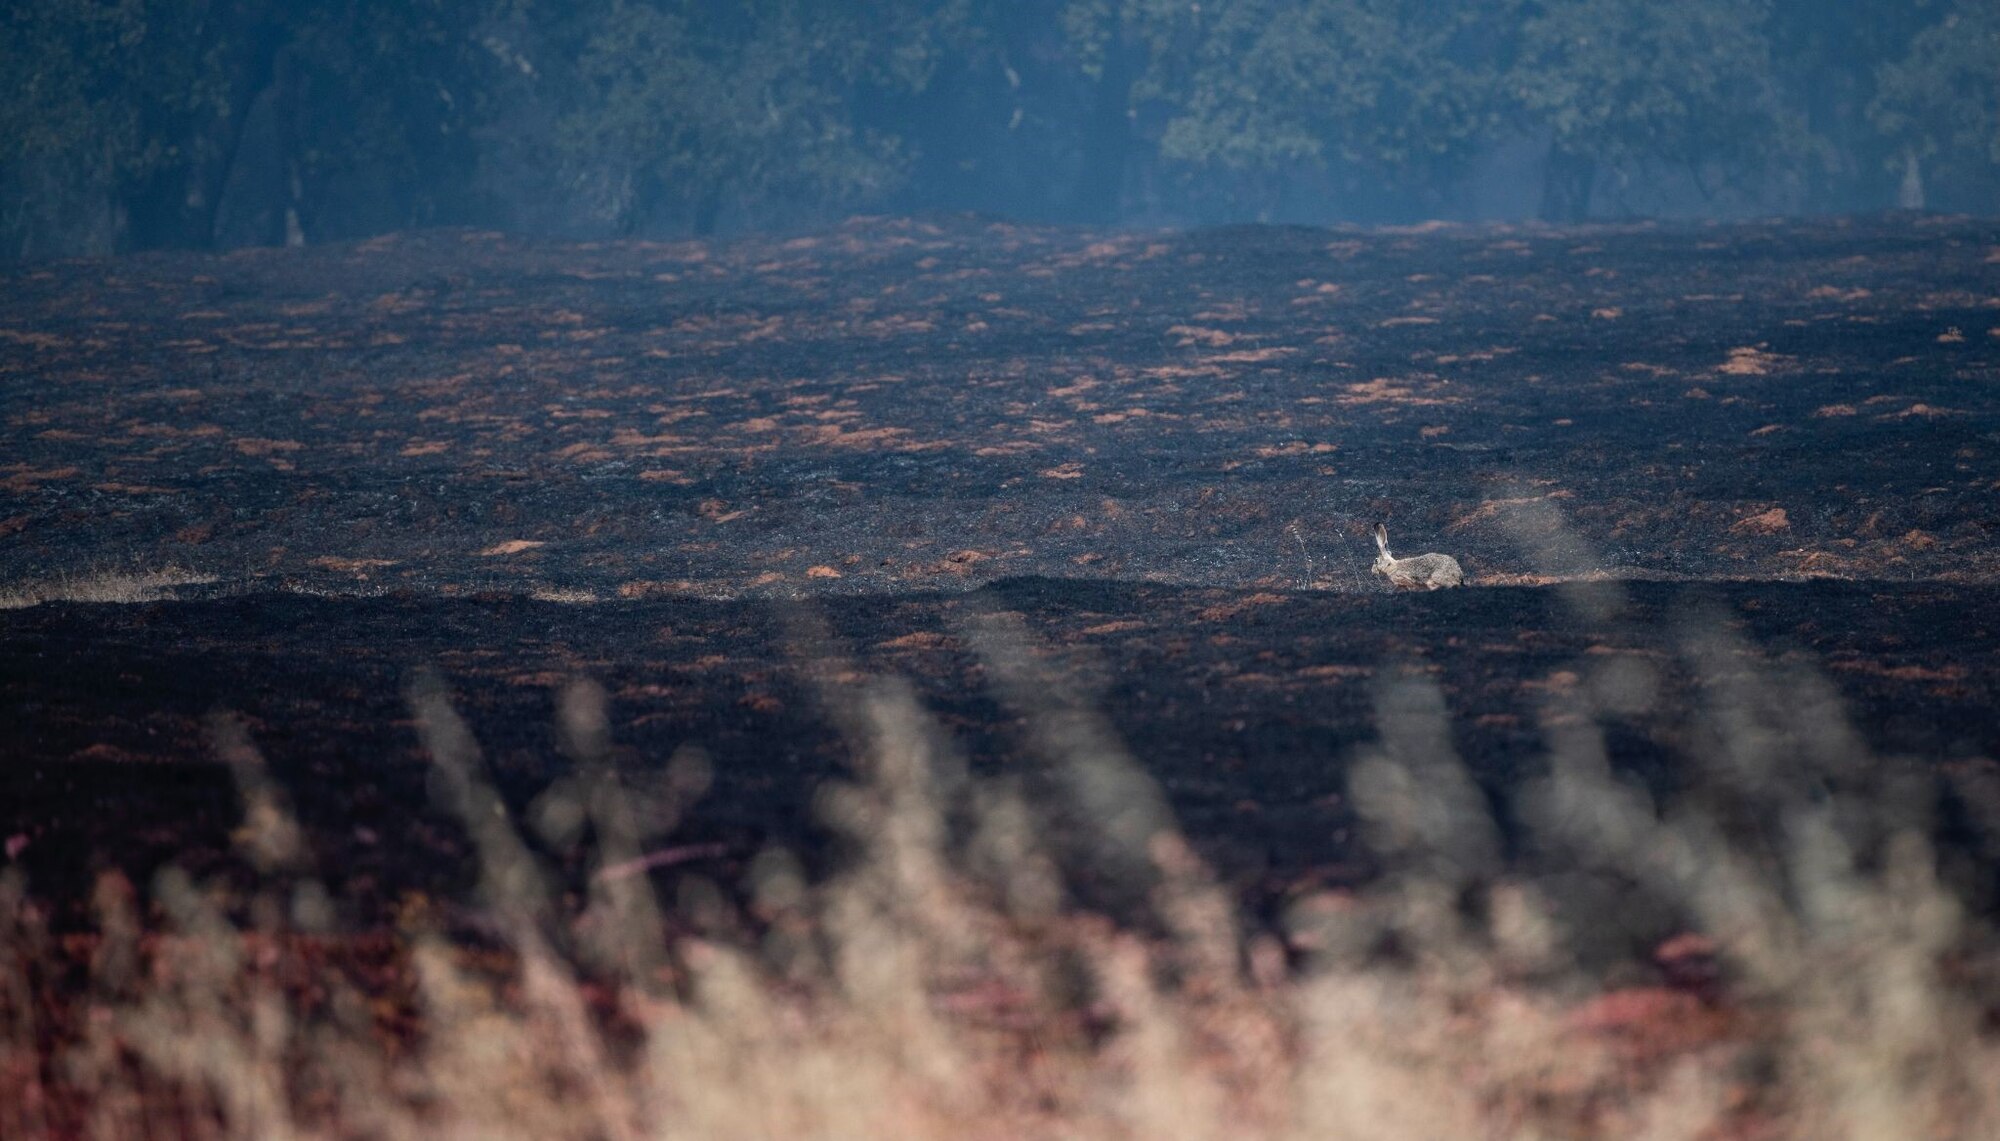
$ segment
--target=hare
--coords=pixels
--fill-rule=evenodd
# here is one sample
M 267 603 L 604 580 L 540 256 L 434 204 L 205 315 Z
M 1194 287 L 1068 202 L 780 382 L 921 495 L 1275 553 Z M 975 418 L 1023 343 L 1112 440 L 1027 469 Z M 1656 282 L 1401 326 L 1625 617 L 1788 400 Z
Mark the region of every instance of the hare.
M 1393 586 L 1400 588 L 1424 587 L 1432 590 L 1463 585 L 1464 574 L 1460 564 L 1450 556 L 1438 553 L 1429 553 L 1409 558 L 1396 559 L 1389 551 L 1385 526 L 1378 524 L 1374 531 L 1379 553 L 1372 567 L 1373 572 L 1385 576 Z

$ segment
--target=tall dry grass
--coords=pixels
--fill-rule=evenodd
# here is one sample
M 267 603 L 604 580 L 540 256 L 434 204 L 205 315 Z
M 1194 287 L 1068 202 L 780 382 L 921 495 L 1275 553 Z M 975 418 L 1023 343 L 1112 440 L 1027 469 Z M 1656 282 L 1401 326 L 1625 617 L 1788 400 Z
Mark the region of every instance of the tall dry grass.
M 1044 769 L 1035 781 L 973 776 L 908 687 L 814 652 L 815 677 L 855 756 L 852 778 L 821 791 L 820 814 L 846 848 L 842 870 L 815 883 L 781 850 L 759 854 L 739 892 L 684 876 L 672 902 L 655 893 L 643 839 L 698 797 L 706 776 L 698 756 L 680 755 L 645 798 L 620 784 L 604 694 L 584 681 L 562 694 L 557 734 L 571 771 L 518 821 L 485 780 L 476 739 L 435 676 L 408 692 L 440 798 L 478 851 L 483 935 L 458 934 L 419 907 L 372 960 L 337 928 L 305 837 L 241 726 L 218 720 L 214 748 L 236 773 L 246 812 L 238 843 L 261 884 L 249 898 L 169 870 L 149 892 L 165 923 L 148 931 L 132 888 L 105 880 L 85 978 L 52 978 L 62 959 L 18 875 L 0 876 L 0 1135 L 11 1137 L 918 1138 L 1887 1138 L 2000 1136 L 2000 1058 L 1989 1022 L 1993 936 L 1940 881 L 1925 786 L 1868 752 L 1817 675 L 1772 664 L 1707 621 L 1688 625 L 1677 663 L 1702 678 L 1700 711 L 1687 730 L 1689 792 L 1662 797 L 1611 768 L 1606 725 L 1662 714 L 1663 660 L 1597 655 L 1547 686 L 1540 774 L 1511 795 L 1507 828 L 1454 753 L 1443 694 L 1420 673 L 1389 677 L 1377 686 L 1378 740 L 1349 762 L 1351 799 L 1384 873 L 1367 891 L 1301 897 L 1275 930 L 1253 930 L 1176 828 L 1164 796 L 1087 702 L 1074 699 L 1018 622 L 1001 615 L 967 628 L 1001 698 L 1023 714 Z M 567 899 L 544 854 L 587 847 L 592 874 Z M 1634 974 L 1629 947 L 1682 928 L 1655 966 Z

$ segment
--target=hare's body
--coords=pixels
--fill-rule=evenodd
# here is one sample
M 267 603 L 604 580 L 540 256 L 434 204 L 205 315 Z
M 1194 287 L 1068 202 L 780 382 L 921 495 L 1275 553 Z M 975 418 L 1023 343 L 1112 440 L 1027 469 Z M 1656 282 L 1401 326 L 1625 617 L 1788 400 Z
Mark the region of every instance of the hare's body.
M 1392 556 L 1388 548 L 1385 527 L 1378 525 L 1375 532 L 1379 553 L 1372 570 L 1388 579 L 1393 586 L 1404 589 L 1424 588 L 1432 590 L 1463 585 L 1464 574 L 1460 564 L 1449 555 L 1434 553 L 1399 559 Z

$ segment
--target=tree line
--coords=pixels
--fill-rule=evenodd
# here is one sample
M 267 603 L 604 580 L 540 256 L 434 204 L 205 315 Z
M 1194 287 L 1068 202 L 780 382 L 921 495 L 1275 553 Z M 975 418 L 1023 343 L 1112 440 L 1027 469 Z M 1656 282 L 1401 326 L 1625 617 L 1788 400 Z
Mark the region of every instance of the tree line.
M 4 0 L 0 43 L 0 257 L 321 241 L 422 225 L 473 224 L 560 235 L 671 235 L 808 224 L 854 210 L 974 210 L 1055 222 L 1410 221 L 1513 210 L 1561 222 L 1658 210 L 1812 212 L 1927 206 L 1990 212 L 2000 189 L 2000 4 L 1983 0 L 949 0 Z

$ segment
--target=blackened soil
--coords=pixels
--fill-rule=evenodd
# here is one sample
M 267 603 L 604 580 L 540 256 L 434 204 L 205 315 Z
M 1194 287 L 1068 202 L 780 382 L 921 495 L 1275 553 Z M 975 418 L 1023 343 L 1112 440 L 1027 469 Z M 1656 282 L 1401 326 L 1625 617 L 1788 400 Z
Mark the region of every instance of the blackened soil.
M 0 582 L 168 565 L 217 577 L 219 589 L 589 591 L 608 596 L 790 597 L 948 589 L 1025 574 L 1235 587 L 1360 589 L 1378 519 L 1405 553 L 1446 548 L 1487 582 L 1550 569 L 1523 558 L 1507 527 L 1512 507 L 1556 506 L 1589 545 L 1568 567 L 1677 578 L 1995 579 L 2000 576 L 2000 222 L 1925 218 L 1679 228 L 1354 232 L 1275 227 L 1097 235 L 966 221 L 866 221 L 816 237 L 719 245 L 525 245 L 489 235 L 441 233 L 325 248 L 68 263 L 0 278 Z
M 677 749 L 695 744 L 712 757 L 713 790 L 651 844 L 695 853 L 676 868 L 732 881 L 767 843 L 813 854 L 825 847 L 811 804 L 828 777 L 852 776 L 852 747 L 836 732 L 808 655 L 832 652 L 863 674 L 908 677 L 977 773 L 1035 775 L 1050 759 L 1034 754 L 1019 711 L 999 702 L 969 641 L 980 614 L 1020 614 L 1062 697 L 1102 710 L 1199 846 L 1252 900 L 1272 901 L 1305 884 L 1353 884 L 1370 874 L 1344 793 L 1348 760 L 1377 735 L 1376 699 L 1385 680 L 1419 675 L 1442 688 L 1455 746 L 1502 812 L 1521 781 L 1542 771 L 1544 719 L 1601 683 L 1607 663 L 1644 663 L 1654 710 L 1607 720 L 1616 765 L 1657 792 L 1673 796 L 1705 774 L 1696 713 L 1748 693 L 1767 708 L 1794 699 L 1777 680 L 1790 671 L 1825 677 L 1885 770 L 1990 771 L 1999 752 L 2000 588 L 1879 583 L 1634 584 L 1584 611 L 1559 588 L 1503 587 L 1417 595 L 1230 591 L 1073 580 L 1011 579 L 968 593 L 824 599 L 803 614 L 794 604 L 692 600 L 572 605 L 517 599 L 322 599 L 266 594 L 213 601 L 111 606 L 47 605 L 8 614 L 0 682 L 10 698 L 0 829 L 30 840 L 19 856 L 37 883 L 79 902 L 88 871 L 113 864 L 139 876 L 171 859 L 201 872 L 225 868 L 239 811 L 230 770 L 211 759 L 205 719 L 223 709 L 242 716 L 308 828 L 322 873 L 366 910 L 410 891 L 459 894 L 474 874 L 462 830 L 433 806 L 403 687 L 418 667 L 440 668 L 483 745 L 492 776 L 517 810 L 569 770 L 553 731 L 556 692 L 569 678 L 592 676 L 610 690 L 620 771 L 643 797 Z M 1713 623 L 1731 632 L 1726 666 L 1690 654 Z
M 798 664 L 797 630 L 820 626 L 866 670 L 909 676 L 980 772 L 1032 771 L 1020 712 L 999 704 L 964 632 L 979 611 L 1019 612 L 1073 692 L 1112 723 L 1217 866 L 1260 898 L 1370 875 L 1344 794 L 1346 763 L 1373 734 L 1381 681 L 1410 670 L 1441 685 L 1458 749 L 1504 815 L 1564 694 L 1653 685 L 1653 711 L 1610 726 L 1613 761 L 1660 792 L 1700 780 L 1700 710 L 1718 695 L 1695 681 L 1684 630 L 1701 614 L 1745 640 L 1732 658 L 1826 676 L 1883 767 L 1990 776 L 2000 749 L 1994 631 L 2000 613 L 2000 223 L 1941 217 L 1721 226 L 1343 232 L 1284 228 L 1094 235 L 965 220 L 860 222 L 820 236 L 723 244 L 534 245 L 462 232 L 315 249 L 63 263 L 0 278 L 0 591 L 166 569 L 208 577 L 170 601 L 0 609 L 0 836 L 42 892 L 78 906 L 95 867 L 222 869 L 240 809 L 202 726 L 217 709 L 241 713 L 308 827 L 322 872 L 366 908 L 470 883 L 463 834 L 433 808 L 402 688 L 417 667 L 444 673 L 517 809 L 566 769 L 551 730 L 554 692 L 580 674 L 609 687 L 622 768 L 641 789 L 684 744 L 712 755 L 716 786 L 661 844 L 688 845 L 676 869 L 732 880 L 767 842 L 821 850 L 810 804 L 849 753 Z M 1385 518 L 1403 553 L 1449 550 L 1471 574 L 1467 590 L 1396 596 L 1367 576 L 1370 527 Z

